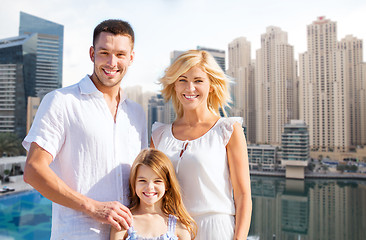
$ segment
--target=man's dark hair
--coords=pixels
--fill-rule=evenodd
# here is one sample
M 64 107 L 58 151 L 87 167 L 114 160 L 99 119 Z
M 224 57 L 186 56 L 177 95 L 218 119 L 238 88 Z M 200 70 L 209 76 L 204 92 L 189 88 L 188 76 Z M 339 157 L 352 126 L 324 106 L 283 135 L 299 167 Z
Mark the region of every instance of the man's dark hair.
M 128 22 L 121 20 L 114 19 L 110 19 L 102 22 L 98 25 L 95 27 L 93 37 L 93 46 L 95 46 L 96 41 L 101 33 L 102 32 L 113 33 L 111 34 L 118 35 L 122 35 L 129 36 L 131 40 L 132 45 L 132 49 L 134 45 L 134 32 L 131 26 Z

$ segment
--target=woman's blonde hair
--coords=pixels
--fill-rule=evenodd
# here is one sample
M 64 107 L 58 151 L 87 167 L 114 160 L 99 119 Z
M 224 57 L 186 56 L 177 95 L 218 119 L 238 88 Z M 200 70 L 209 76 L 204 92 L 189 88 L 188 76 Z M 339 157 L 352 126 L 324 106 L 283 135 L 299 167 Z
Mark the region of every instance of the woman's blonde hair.
M 166 191 L 162 199 L 162 210 L 166 215 L 170 214 L 176 216 L 179 220 L 187 229 L 190 232 L 194 239 L 196 235 L 197 229 L 197 225 L 184 206 L 181 195 L 180 190 L 180 186 L 177 179 L 174 168 L 169 158 L 162 152 L 156 149 L 149 148 L 141 151 L 135 160 L 132 166 L 130 176 L 129 182 L 130 192 L 130 201 L 131 199 L 130 209 L 132 210 L 138 207 L 140 203 L 140 200 L 136 193 L 136 189 L 135 185 L 136 181 L 138 168 L 143 165 L 151 168 L 159 177 L 163 179 L 165 185 Z
M 197 66 L 201 68 L 208 76 L 212 90 L 209 94 L 207 102 L 207 106 L 210 111 L 218 115 L 219 115 L 219 108 L 221 108 L 225 116 L 226 116 L 225 108 L 231 100 L 230 101 L 229 86 L 229 82 L 223 71 L 210 53 L 202 50 L 189 50 L 178 57 L 171 66 L 166 69 L 165 74 L 160 80 L 163 86 L 162 93 L 166 101 L 172 100 L 173 106 L 179 118 L 183 116 L 183 110 L 182 105 L 178 99 L 174 88 L 176 80 L 183 74 L 191 69 L 192 67 Z

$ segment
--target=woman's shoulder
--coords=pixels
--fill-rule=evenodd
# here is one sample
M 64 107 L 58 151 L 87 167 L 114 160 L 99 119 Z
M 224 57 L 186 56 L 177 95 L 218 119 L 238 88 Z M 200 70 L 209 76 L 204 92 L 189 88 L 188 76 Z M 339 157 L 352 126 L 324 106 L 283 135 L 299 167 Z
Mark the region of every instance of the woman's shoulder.
M 156 132 L 155 131 L 163 129 L 168 127 L 172 124 L 170 124 L 159 122 L 154 122 L 152 126 L 152 132 Z
M 224 143 L 226 146 L 229 141 L 235 128 L 233 127 L 236 125 L 241 127 L 243 122 L 243 118 L 241 117 L 226 117 L 220 119 L 220 124 L 218 124 L 218 126 L 222 135 L 224 140 Z

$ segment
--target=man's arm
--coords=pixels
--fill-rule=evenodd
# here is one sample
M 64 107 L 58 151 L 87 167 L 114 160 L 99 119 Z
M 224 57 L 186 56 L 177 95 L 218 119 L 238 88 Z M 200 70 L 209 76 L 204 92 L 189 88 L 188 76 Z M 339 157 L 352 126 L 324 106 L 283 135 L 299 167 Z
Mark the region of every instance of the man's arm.
M 116 230 L 127 229 L 131 225 L 132 219 L 132 215 L 127 207 L 117 201 L 111 202 L 100 202 L 87 197 L 73 190 L 62 180 L 56 175 L 50 167 L 53 156 L 33 141 L 31 144 L 26 162 L 24 173 L 24 181 L 31 185 L 45 197 L 56 203 L 75 210 L 80 211 L 103 223 L 107 223 L 113 226 Z

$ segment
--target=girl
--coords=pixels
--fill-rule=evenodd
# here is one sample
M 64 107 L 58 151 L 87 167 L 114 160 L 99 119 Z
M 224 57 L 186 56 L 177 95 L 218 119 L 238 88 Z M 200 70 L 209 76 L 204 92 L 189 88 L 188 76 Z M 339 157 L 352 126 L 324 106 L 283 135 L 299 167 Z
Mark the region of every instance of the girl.
M 133 216 L 133 225 L 127 230 L 118 231 L 113 228 L 111 229 L 110 240 L 122 239 L 135 240 L 166 240 L 171 239 L 178 240 L 194 239 L 196 231 L 196 224 L 185 209 L 181 199 L 180 188 L 171 162 L 165 154 L 158 150 L 154 149 L 145 149 L 138 155 L 131 168 L 130 181 L 129 180 L 131 202 L 130 209 Z
M 198 225 L 197 240 L 246 239 L 249 229 L 252 209 L 249 170 L 247 147 L 242 128 L 242 118 L 224 118 L 220 117 L 219 107 L 225 113 L 225 108 L 229 100 L 229 88 L 227 78 L 212 56 L 207 52 L 199 50 L 190 50 L 179 56 L 171 66 L 166 70 L 165 75 L 161 80 L 163 87 L 162 93 L 166 101 L 171 99 L 177 116 L 176 120 L 171 124 L 155 123 L 152 128 L 152 137 L 151 146 L 163 151 L 172 161 L 183 192 L 183 201 L 189 212 Z

